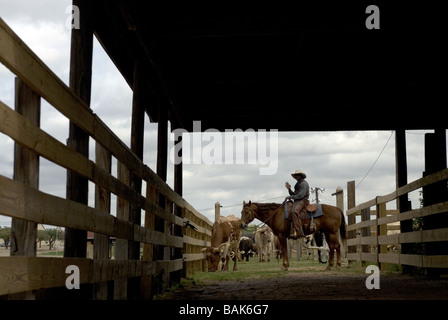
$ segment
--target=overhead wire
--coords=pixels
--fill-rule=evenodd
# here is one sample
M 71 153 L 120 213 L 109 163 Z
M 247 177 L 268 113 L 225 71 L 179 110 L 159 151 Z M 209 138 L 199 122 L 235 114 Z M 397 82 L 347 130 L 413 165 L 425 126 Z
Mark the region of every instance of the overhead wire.
M 389 137 L 384 146 L 375 160 L 369 169 L 361 180 L 355 187 L 358 187 L 364 180 L 369 174 L 383 153 L 387 146 L 394 133 L 394 131 L 391 131 L 391 133 Z

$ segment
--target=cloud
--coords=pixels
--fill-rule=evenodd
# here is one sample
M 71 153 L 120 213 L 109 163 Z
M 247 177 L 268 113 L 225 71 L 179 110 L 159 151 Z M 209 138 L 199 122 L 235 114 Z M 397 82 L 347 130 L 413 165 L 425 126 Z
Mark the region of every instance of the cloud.
M 55 23 L 65 25 L 65 22 L 68 16 L 65 9 L 73 4 L 71 0 L 41 0 L 37 1 L 23 0 L 0 0 L 0 6 L 3 19 L 10 23 L 9 20 L 17 20 L 25 23 L 32 24 L 38 21 L 51 21 Z

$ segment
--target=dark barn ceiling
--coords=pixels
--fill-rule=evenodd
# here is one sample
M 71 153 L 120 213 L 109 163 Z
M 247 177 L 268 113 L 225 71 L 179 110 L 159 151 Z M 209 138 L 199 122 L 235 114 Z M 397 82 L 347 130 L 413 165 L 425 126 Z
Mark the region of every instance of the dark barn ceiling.
M 157 122 L 158 105 L 168 108 L 170 120 L 189 130 L 194 120 L 200 120 L 203 130 L 210 128 L 221 130 L 234 128 L 277 129 L 281 131 L 322 130 L 378 130 L 447 128 L 443 115 L 448 103 L 448 59 L 447 32 L 438 8 L 380 5 L 380 30 L 368 30 L 365 25 L 367 4 L 328 4 L 316 1 L 305 1 L 290 7 L 267 10 L 263 13 L 241 13 L 237 10 L 195 10 L 191 7 L 157 7 L 142 1 L 114 1 L 96 0 L 93 11 L 96 35 L 128 82 L 132 86 L 135 61 L 141 61 L 138 66 L 146 71 L 149 90 L 147 113 Z

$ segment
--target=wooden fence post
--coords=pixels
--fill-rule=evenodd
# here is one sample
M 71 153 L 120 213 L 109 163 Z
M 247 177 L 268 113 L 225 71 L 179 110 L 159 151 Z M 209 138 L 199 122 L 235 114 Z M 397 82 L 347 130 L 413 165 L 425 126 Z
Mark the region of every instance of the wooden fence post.
M 354 207 L 355 207 L 355 181 L 350 181 L 348 182 L 347 183 L 347 208 L 350 209 Z M 348 226 L 352 225 L 356 223 L 356 216 L 357 215 L 353 214 L 348 216 Z M 348 232 L 348 239 L 352 239 L 356 238 L 356 231 L 354 230 Z M 356 249 L 353 245 L 348 248 L 348 253 L 356 253 Z
M 344 214 L 344 195 L 343 188 L 339 186 L 336 188 L 336 192 L 333 194 L 331 195 L 336 195 L 336 205 Z M 346 241 L 342 241 L 342 239 L 340 236 L 341 247 L 340 252 L 341 250 L 341 255 L 342 259 L 345 259 L 346 257 L 347 249 L 346 245 Z
M 387 270 L 387 263 L 381 262 L 380 261 L 380 254 L 387 254 L 387 245 L 383 244 L 380 245 L 378 240 L 377 242 L 378 244 L 378 265 L 381 271 L 382 270 Z M 376 208 L 377 214 L 377 222 L 379 218 L 387 217 L 386 204 L 386 203 L 380 203 L 382 204 L 377 204 Z M 377 239 L 381 236 L 387 236 L 387 224 L 377 225 Z
M 221 206 L 219 201 L 215 203 L 215 221 L 217 221 L 219 219 L 220 215 L 220 208 Z
M 369 221 L 370 219 L 370 208 L 366 208 L 361 210 L 361 221 Z M 370 237 L 371 235 L 371 230 L 370 226 L 366 227 L 361 228 L 361 237 Z M 370 248 L 371 248 L 369 244 L 365 245 L 361 245 L 361 254 L 364 253 L 370 253 Z M 362 260 L 362 265 L 365 266 L 365 260 Z

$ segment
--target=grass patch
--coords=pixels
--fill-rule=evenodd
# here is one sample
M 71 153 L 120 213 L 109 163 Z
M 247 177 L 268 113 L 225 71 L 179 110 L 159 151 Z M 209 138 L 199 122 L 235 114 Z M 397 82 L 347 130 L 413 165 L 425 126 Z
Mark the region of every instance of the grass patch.
M 46 251 L 44 252 L 38 252 L 37 255 L 40 256 L 58 256 L 63 257 L 64 251 Z
M 232 271 L 233 265 L 233 261 L 230 265 L 228 272 L 197 272 L 189 278 L 189 279 L 197 284 L 224 281 L 241 281 L 249 279 L 271 279 L 285 276 L 289 272 L 309 272 L 322 271 L 325 269 L 326 265 L 310 260 L 290 261 L 290 267 L 288 271 L 281 270 L 282 265 L 282 261 L 272 260 L 269 262 L 260 263 L 255 259 L 251 259 L 249 262 L 243 261 L 237 263 L 237 271 Z

